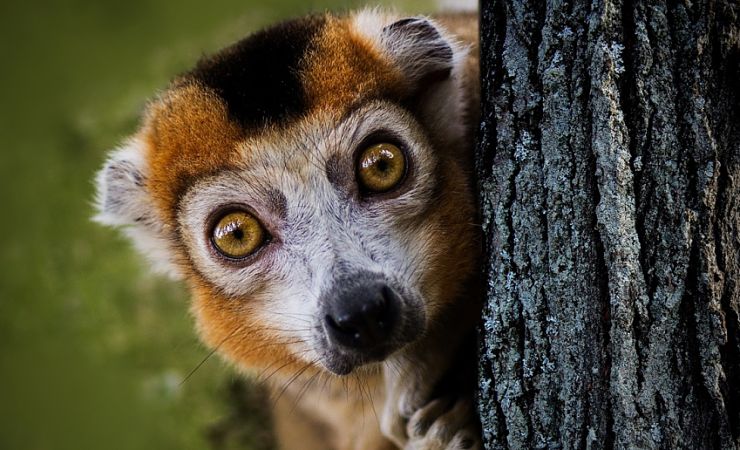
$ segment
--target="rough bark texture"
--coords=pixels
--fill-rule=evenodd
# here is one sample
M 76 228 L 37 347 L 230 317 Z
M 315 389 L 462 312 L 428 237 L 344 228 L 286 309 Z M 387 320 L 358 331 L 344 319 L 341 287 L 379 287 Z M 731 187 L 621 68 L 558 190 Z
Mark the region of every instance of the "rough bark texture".
M 480 409 L 487 448 L 633 448 L 740 449 L 740 77 L 740 3 L 736 0 L 664 2 L 484 0 L 481 5 L 483 118 L 477 158 L 483 220 L 487 244 L 488 298 L 481 335 Z

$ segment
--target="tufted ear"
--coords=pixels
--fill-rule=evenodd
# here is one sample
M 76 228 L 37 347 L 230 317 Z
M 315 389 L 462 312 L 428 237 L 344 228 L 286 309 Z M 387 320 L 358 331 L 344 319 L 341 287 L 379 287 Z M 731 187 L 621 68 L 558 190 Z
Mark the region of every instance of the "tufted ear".
M 442 80 L 449 77 L 454 67 L 454 58 L 453 43 L 449 40 L 444 38 L 438 29 L 429 19 L 417 17 L 400 19 L 386 26 L 382 30 L 380 40 L 381 44 L 397 67 L 401 69 L 408 81 L 419 89 L 430 82 Z
M 97 213 L 93 219 L 101 224 L 122 228 L 138 250 L 148 257 L 157 271 L 169 274 L 175 278 L 180 278 L 171 261 L 172 254 L 163 223 L 157 214 L 146 187 L 148 172 L 144 155 L 144 144 L 134 137 L 124 145 L 111 153 L 103 168 L 98 173 L 96 179 L 96 205 Z

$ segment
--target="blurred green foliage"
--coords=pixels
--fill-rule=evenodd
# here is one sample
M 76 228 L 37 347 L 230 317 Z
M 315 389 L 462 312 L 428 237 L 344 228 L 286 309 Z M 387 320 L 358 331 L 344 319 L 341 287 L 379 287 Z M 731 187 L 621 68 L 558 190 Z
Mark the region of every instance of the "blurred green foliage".
M 311 11 L 356 7 L 359 2 L 279 0 L 241 1 L 230 0 L 196 1 L 131 0 L 124 2 L 84 0 L 51 0 L 43 2 L 1 2 L 0 9 L 0 196 L 3 218 L 0 222 L 0 450 L 257 448 L 265 444 L 260 402 L 235 407 L 234 398 L 257 398 L 250 388 L 235 382 L 237 374 L 212 357 L 184 385 L 180 382 L 209 352 L 197 341 L 188 311 L 187 293 L 181 285 L 148 274 L 148 268 L 118 233 L 91 223 L 94 173 L 101 166 L 105 152 L 134 130 L 145 101 L 177 73 L 192 65 L 199 57 L 275 20 Z M 400 4 L 407 11 L 428 10 L 428 2 L 411 0 Z M 244 421 L 237 436 L 230 436 L 228 429 L 245 415 L 256 419 Z

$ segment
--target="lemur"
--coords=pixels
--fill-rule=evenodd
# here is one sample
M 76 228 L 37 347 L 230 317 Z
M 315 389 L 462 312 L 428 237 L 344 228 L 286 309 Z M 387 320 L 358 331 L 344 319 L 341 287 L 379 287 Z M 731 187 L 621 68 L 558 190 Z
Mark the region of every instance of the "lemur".
M 192 293 L 192 310 L 202 341 L 238 367 L 265 380 L 275 397 L 273 416 L 278 444 L 285 449 L 451 449 L 480 447 L 480 430 L 472 404 L 473 380 L 457 376 L 475 363 L 459 361 L 476 346 L 468 340 L 479 316 L 480 237 L 472 178 L 472 152 L 479 103 L 477 19 L 472 13 L 406 18 L 375 9 L 340 15 L 326 13 L 287 21 L 260 31 L 201 61 L 150 102 L 137 132 L 112 153 L 97 177 L 97 221 L 124 229 L 138 249 L 149 256 L 155 267 L 186 281 Z

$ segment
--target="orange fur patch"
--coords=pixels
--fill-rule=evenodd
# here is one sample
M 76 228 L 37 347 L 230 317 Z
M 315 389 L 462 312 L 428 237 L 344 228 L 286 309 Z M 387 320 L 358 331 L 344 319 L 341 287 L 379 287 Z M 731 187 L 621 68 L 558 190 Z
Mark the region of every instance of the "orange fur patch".
M 307 363 L 299 359 L 288 351 L 287 345 L 295 340 L 279 330 L 268 328 L 266 324 L 258 321 L 254 308 L 262 307 L 253 299 L 236 299 L 223 297 L 205 285 L 196 284 L 192 287 L 193 295 L 192 310 L 197 319 L 200 336 L 208 346 L 215 349 L 243 368 L 248 367 L 263 370 L 258 374 L 261 379 L 273 378 L 284 379 L 302 370 L 309 375 L 317 369 L 306 367 Z
M 144 132 L 148 147 L 147 160 L 150 173 L 147 187 L 158 207 L 165 215 L 165 219 L 174 224 L 178 200 L 183 192 L 195 178 L 218 172 L 235 164 L 239 155 L 235 150 L 244 133 L 237 125 L 229 120 L 226 108 L 220 99 L 194 83 L 190 82 L 177 85 L 150 107 Z
M 432 251 L 427 257 L 429 264 L 424 273 L 420 285 L 424 287 L 425 297 L 435 302 L 457 302 L 466 292 L 470 294 L 472 279 L 476 278 L 477 270 L 476 266 L 482 252 L 481 228 L 474 223 L 476 215 L 472 189 L 469 178 L 460 167 L 460 161 L 443 161 L 442 165 L 445 169 L 442 186 L 443 198 L 437 201 L 436 207 L 424 217 L 425 235 L 420 238 L 431 243 Z M 445 305 L 439 304 L 429 305 L 437 309 Z M 474 303 L 467 307 L 478 307 Z
M 349 18 L 338 18 L 329 16 L 323 31 L 315 43 L 315 50 L 306 56 L 304 73 L 305 87 L 312 108 L 336 110 L 341 113 L 361 100 L 381 95 L 399 98 L 403 92 L 403 76 L 373 44 L 354 30 Z

